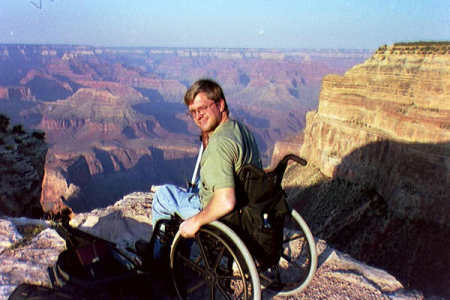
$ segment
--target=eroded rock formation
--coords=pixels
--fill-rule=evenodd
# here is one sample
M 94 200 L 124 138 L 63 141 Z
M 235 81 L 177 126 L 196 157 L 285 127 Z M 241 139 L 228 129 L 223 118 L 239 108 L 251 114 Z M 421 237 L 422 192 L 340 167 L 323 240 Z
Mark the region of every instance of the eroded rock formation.
M 14 87 L 0 87 L 0 99 L 5 100 L 19 100 L 26 101 L 35 100 L 35 97 L 32 96 L 31 89 L 27 87 L 21 86 L 18 86 Z
M 415 43 L 381 47 L 369 60 L 346 71 L 345 76 L 331 75 L 324 77 L 317 111 L 308 113 L 301 154 L 311 163 L 308 170 L 295 169 L 310 177 L 296 178 L 291 174 L 291 192 L 313 228 L 314 232 L 339 248 L 362 260 L 388 269 L 407 284 L 424 290 L 429 294 L 438 294 L 450 296 L 450 290 L 447 283 L 450 276 L 450 256 L 448 252 L 450 245 L 450 197 L 450 43 Z

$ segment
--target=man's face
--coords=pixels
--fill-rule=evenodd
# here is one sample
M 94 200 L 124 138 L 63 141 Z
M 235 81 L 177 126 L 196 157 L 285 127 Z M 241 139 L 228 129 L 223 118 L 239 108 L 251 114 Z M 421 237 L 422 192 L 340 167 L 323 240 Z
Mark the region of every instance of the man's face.
M 188 109 L 195 123 L 200 129 L 202 132 L 209 133 L 215 130 L 215 129 L 222 121 L 222 112 L 223 100 L 217 103 L 212 100 L 208 99 L 206 93 L 199 93 L 194 99 L 192 103 L 188 105 Z

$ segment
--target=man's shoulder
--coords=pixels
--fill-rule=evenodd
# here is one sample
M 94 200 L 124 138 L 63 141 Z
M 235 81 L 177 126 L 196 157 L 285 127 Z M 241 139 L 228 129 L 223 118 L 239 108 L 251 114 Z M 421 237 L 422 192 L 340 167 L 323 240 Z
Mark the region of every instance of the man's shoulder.
M 235 135 L 243 132 L 250 132 L 249 128 L 243 123 L 237 120 L 231 119 L 227 121 L 219 127 L 217 131 L 214 135 L 221 136 L 231 135 Z
M 212 144 L 216 147 L 235 147 L 236 149 L 242 146 L 242 144 L 251 144 L 255 143 L 254 137 L 252 133 L 246 125 L 239 121 L 231 119 L 229 119 L 226 123 L 222 124 L 214 134 L 210 137 L 209 144 Z
M 242 140 L 241 131 L 239 127 L 238 122 L 230 119 L 219 127 L 210 138 L 208 144 L 207 150 L 210 150 L 207 152 L 238 151 L 239 145 L 242 144 Z
M 231 137 L 234 133 L 236 128 L 236 124 L 234 120 L 229 119 L 224 123 L 219 126 L 210 137 L 210 141 L 215 140 L 219 140 L 223 138 Z

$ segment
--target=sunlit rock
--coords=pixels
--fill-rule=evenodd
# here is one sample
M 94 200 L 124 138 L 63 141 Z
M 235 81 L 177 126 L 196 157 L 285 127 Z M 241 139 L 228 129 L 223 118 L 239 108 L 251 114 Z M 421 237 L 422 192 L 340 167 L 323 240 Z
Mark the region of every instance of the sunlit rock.
M 450 43 L 414 43 L 380 47 L 374 55 L 365 62 L 350 69 L 343 76 L 329 75 L 324 78 L 317 111 L 308 113 L 300 154 L 309 161 L 308 168 L 296 167 L 291 170 L 286 183 L 294 205 L 300 208 L 315 234 L 358 259 L 386 269 L 407 284 L 419 289 L 424 289 L 430 295 L 450 295 L 450 290 L 447 282 L 450 277 L 450 258 L 448 251 L 450 244 L 450 204 L 448 196 L 450 188 L 449 173 L 450 155 Z

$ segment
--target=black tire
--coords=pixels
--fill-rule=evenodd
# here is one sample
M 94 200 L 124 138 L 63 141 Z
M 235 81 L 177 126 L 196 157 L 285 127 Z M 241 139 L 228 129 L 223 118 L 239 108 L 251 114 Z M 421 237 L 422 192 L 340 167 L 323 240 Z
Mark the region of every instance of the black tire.
M 278 265 L 259 273 L 262 286 L 266 288 L 267 292 L 272 295 L 285 296 L 296 294 L 306 288 L 311 281 L 317 268 L 317 253 L 314 239 L 309 228 L 306 223 L 296 210 L 292 210 L 290 215 L 286 218 L 283 233 L 283 247 L 281 257 Z
M 258 273 L 252 257 L 240 238 L 226 225 L 218 221 L 215 221 L 202 227 L 196 235 L 195 239 L 183 239 L 178 232 L 172 244 L 170 258 L 173 283 L 180 299 L 261 299 L 261 291 Z

